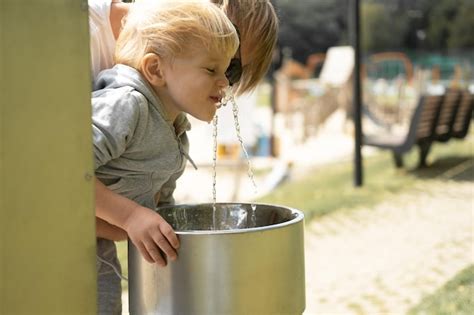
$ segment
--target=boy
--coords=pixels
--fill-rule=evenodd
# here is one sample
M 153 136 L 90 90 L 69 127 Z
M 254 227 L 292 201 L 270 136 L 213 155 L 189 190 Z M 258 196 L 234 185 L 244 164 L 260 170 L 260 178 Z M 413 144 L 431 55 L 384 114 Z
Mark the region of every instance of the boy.
M 166 261 L 161 252 L 171 261 L 175 260 L 179 241 L 172 229 L 153 209 L 159 204 L 173 203 L 172 195 L 177 178 L 182 174 L 188 155 L 188 143 L 186 131 L 190 129 L 185 112 L 202 121 L 211 121 L 225 89 L 229 84 L 225 73 L 239 45 L 238 35 L 233 25 L 219 8 L 206 0 L 162 0 L 137 2 L 132 6 L 117 42 L 115 54 L 116 66 L 99 74 L 96 80 L 92 101 L 93 138 L 96 173 L 96 214 L 99 223 L 107 226 L 108 230 L 99 236 L 97 244 L 99 260 L 99 313 L 107 314 L 120 313 L 120 279 L 102 264 L 114 265 L 115 269 L 120 269 L 113 240 L 128 236 L 146 260 L 164 266 Z M 120 197 L 110 202 L 111 193 Z

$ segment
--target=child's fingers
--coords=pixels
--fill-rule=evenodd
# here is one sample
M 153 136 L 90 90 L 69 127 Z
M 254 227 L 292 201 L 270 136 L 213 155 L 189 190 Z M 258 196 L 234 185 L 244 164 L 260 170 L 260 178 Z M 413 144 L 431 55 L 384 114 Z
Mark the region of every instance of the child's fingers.
M 152 263 L 154 262 L 154 260 L 148 253 L 148 252 L 143 244 L 144 243 L 140 243 L 139 245 L 135 244 L 139 251 L 147 262 Z
M 145 247 L 149 255 L 152 259 L 152 262 L 154 262 L 163 267 L 166 266 L 166 261 L 163 257 L 158 247 L 152 242 L 148 242 L 150 243 L 145 243 Z
M 155 233 L 157 234 L 153 235 L 153 240 L 154 240 L 156 244 L 161 250 L 169 259 L 173 261 L 176 260 L 177 256 L 176 252 L 171 246 L 167 239 L 160 233 Z
M 180 245 L 179 240 L 176 234 L 172 228 L 167 222 L 163 220 L 164 221 L 159 227 L 161 232 L 165 237 L 174 249 L 178 249 Z

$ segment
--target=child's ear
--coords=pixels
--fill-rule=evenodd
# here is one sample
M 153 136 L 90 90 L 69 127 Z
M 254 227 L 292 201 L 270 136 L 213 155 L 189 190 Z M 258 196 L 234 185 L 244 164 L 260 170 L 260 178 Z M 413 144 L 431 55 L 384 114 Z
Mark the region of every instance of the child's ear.
M 158 55 L 154 53 L 148 53 L 142 58 L 141 69 L 141 73 L 151 85 L 156 86 L 161 86 L 165 85 L 163 70 L 164 63 L 162 58 Z

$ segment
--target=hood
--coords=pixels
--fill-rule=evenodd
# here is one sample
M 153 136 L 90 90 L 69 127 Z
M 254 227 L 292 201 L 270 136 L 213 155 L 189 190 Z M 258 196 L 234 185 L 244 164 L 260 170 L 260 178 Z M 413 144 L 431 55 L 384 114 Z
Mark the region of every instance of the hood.
M 158 97 L 146 80 L 137 69 L 122 64 L 116 64 L 113 68 L 104 70 L 99 73 L 93 85 L 93 91 L 107 89 L 116 89 L 124 87 L 132 88 L 146 97 L 149 103 L 154 105 L 165 119 L 169 122 L 168 116 L 165 112 Z
M 93 85 L 93 91 L 108 89 L 118 89 L 124 87 L 131 88 L 139 92 L 146 97 L 149 103 L 156 107 L 162 116 L 172 127 L 176 129 L 176 133 L 179 137 L 183 132 L 190 130 L 191 126 L 184 113 L 180 114 L 176 119 L 175 122 L 171 121 L 165 111 L 158 97 L 146 80 L 137 69 L 121 64 L 116 64 L 113 68 L 104 70 L 99 73 Z

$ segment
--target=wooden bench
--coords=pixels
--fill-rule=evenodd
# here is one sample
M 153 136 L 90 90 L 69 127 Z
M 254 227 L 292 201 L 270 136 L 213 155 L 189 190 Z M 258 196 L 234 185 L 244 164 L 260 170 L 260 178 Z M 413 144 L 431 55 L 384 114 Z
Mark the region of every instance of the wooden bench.
M 363 145 L 373 146 L 378 148 L 391 150 L 393 155 L 395 164 L 398 168 L 403 166 L 403 155 L 412 149 L 413 146 L 418 145 L 420 154 L 419 157 L 419 165 L 426 165 L 426 156 L 428 155 L 433 139 L 434 132 L 439 115 L 443 95 L 439 96 L 422 96 L 419 100 L 411 119 L 408 131 L 406 135 L 380 134 L 372 136 L 365 136 L 363 140 Z
M 461 139 L 465 138 L 468 133 L 471 122 L 474 109 L 474 95 L 468 91 L 463 91 L 461 97 L 461 98 L 453 124 L 450 137 L 454 138 Z
M 471 121 L 474 104 L 474 98 L 472 94 L 467 91 L 449 89 L 442 95 L 422 96 L 419 100 L 418 104 L 412 115 L 408 131 L 405 135 L 396 135 L 390 134 L 382 135 L 364 136 L 363 145 L 373 146 L 378 148 L 391 150 L 393 155 L 395 164 L 398 168 L 403 166 L 403 155 L 409 151 L 415 146 L 419 146 L 419 167 L 426 166 L 426 158 L 430 150 L 432 144 L 437 141 L 442 142 L 446 142 L 452 138 L 462 139 L 467 135 Z
M 458 89 L 451 89 L 446 91 L 445 95 L 444 95 L 437 124 L 435 129 L 434 140 L 442 142 L 447 142 L 451 137 L 452 132 L 454 123 L 456 119 L 456 115 L 459 108 L 460 101 L 462 96 L 462 91 Z

